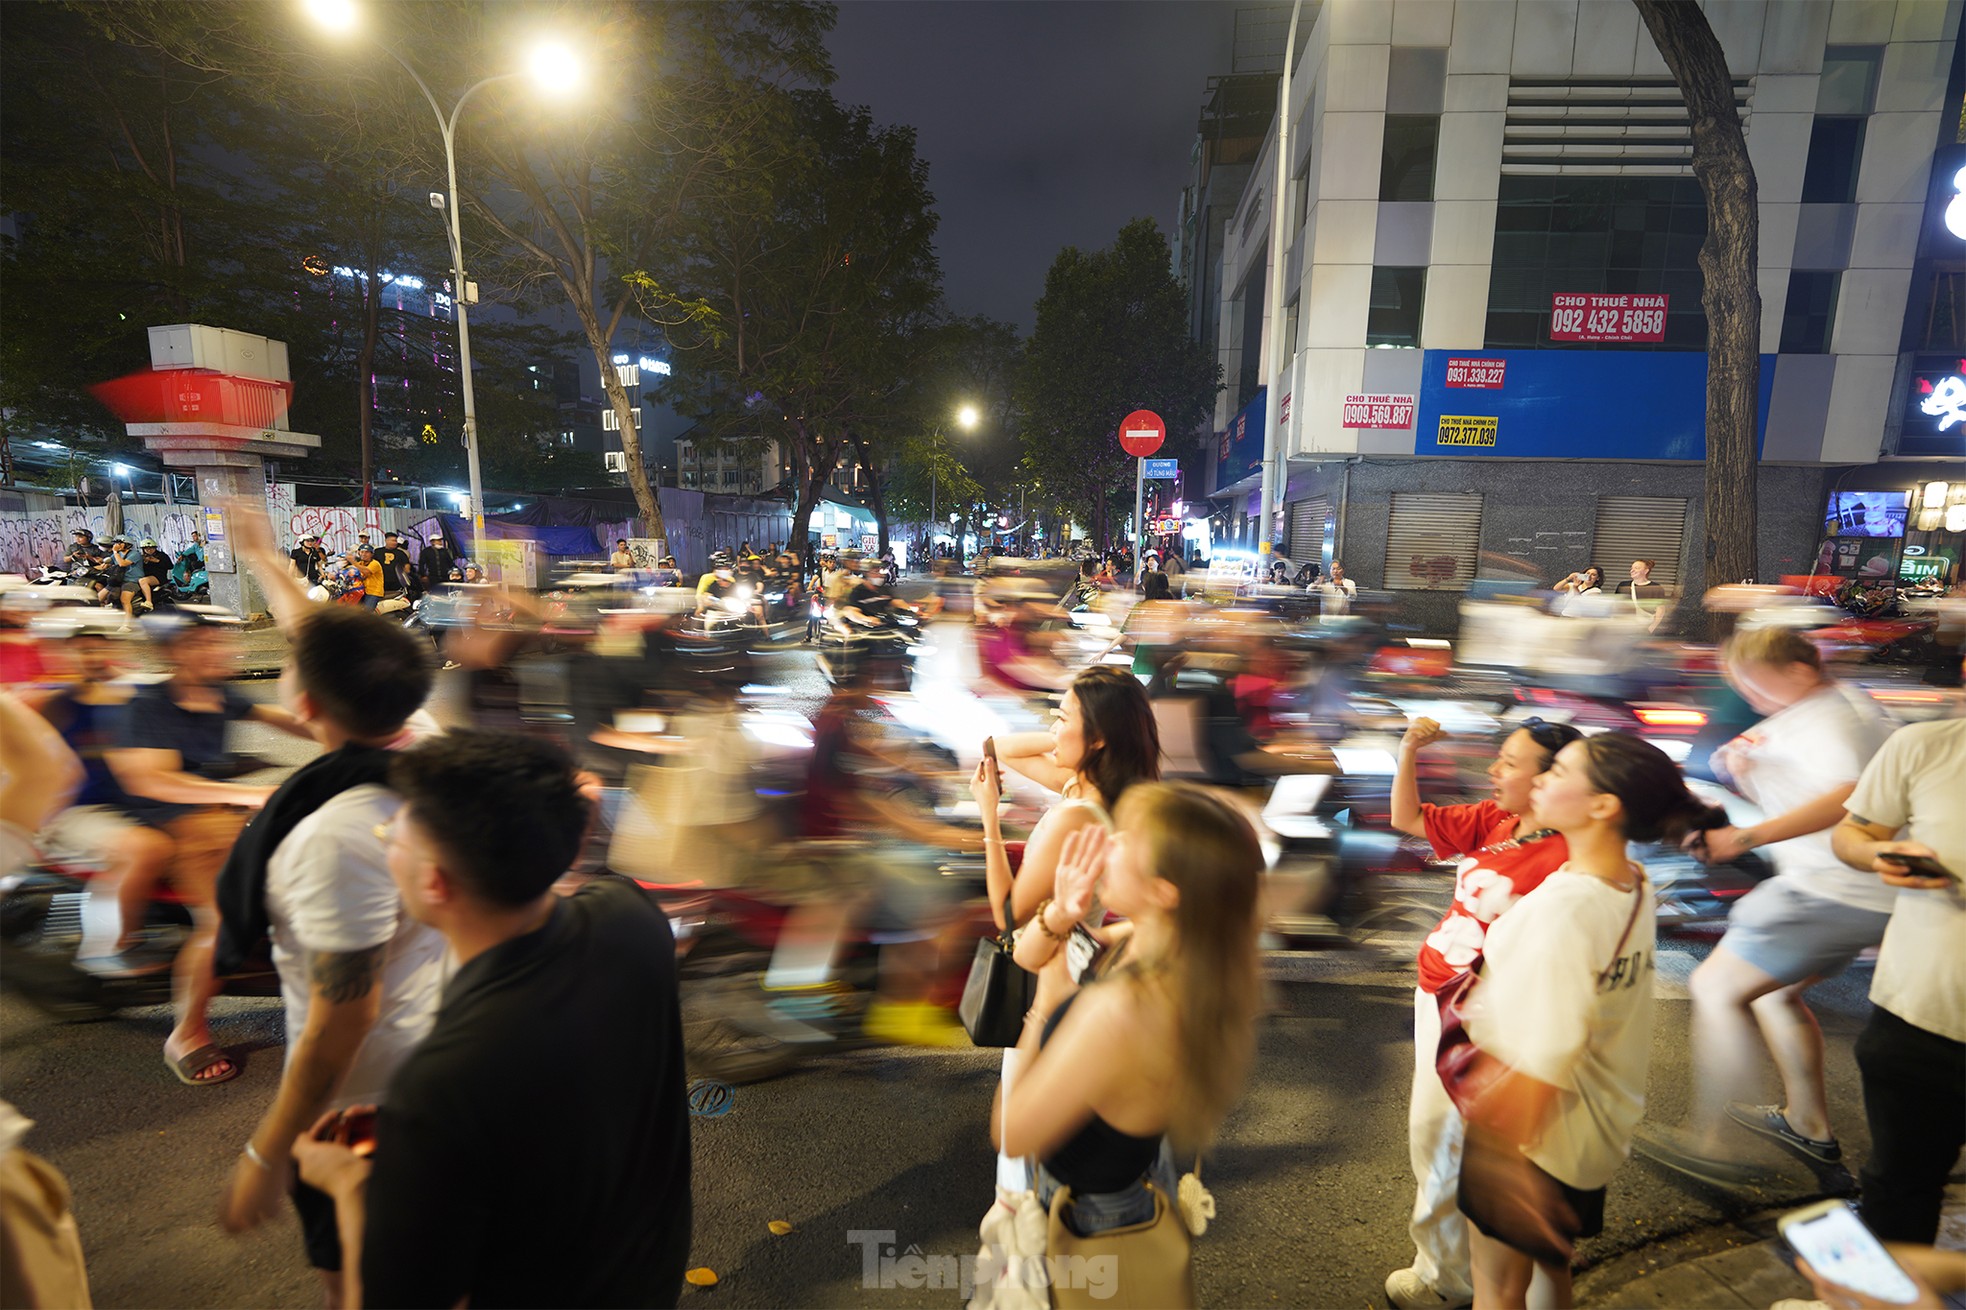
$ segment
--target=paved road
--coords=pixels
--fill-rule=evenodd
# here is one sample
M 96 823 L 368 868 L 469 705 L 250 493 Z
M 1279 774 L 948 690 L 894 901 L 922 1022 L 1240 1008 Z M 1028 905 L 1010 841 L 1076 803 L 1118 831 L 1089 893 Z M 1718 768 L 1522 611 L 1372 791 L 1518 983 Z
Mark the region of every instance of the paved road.
M 693 1262 L 720 1274 L 716 1289 L 685 1291 L 685 1305 L 953 1306 L 958 1291 L 934 1285 L 977 1247 L 976 1225 L 992 1196 L 986 1120 L 996 1072 L 995 1053 L 868 1050 L 818 1061 L 776 1082 L 737 1089 L 728 1114 L 694 1121 L 696 1219 Z M 1253 1084 L 1204 1170 L 1220 1215 L 1195 1254 L 1204 1303 L 1225 1306 L 1381 1306 L 1383 1274 L 1407 1261 L 1404 1221 L 1410 1198 L 1403 1120 L 1411 1065 L 1411 975 L 1406 951 L 1277 957 Z M 182 1088 L 162 1066 L 163 1011 L 132 1012 L 107 1023 L 61 1026 L 9 996 L 0 997 L 0 1091 L 39 1123 L 30 1143 L 69 1175 L 99 1303 L 106 1306 L 313 1306 L 318 1301 L 289 1217 L 243 1239 L 226 1238 L 212 1223 L 220 1188 L 237 1152 L 278 1085 L 282 1018 L 272 1002 L 220 1001 L 215 1020 L 220 1039 L 247 1056 L 244 1075 L 221 1088 Z M 1584 1259 L 1595 1263 L 1663 1236 L 1813 1194 L 1818 1186 L 1798 1169 L 1783 1194 L 1724 1197 L 1635 1161 L 1613 1183 L 1605 1236 L 1585 1245 Z M 1867 1148 L 1850 1045 L 1863 1017 L 1867 970 L 1821 988 L 1833 1105 L 1846 1148 L 1859 1159 Z M 1651 1116 L 1670 1122 L 1682 1112 L 1687 1088 L 1685 977 L 1692 955 L 1662 951 Z M 244 745 L 293 763 L 300 748 L 271 734 Z M 914 1250 L 931 1259 L 926 1265 L 881 1262 Z M 791 1233 L 773 1236 L 770 1221 L 791 1223 Z

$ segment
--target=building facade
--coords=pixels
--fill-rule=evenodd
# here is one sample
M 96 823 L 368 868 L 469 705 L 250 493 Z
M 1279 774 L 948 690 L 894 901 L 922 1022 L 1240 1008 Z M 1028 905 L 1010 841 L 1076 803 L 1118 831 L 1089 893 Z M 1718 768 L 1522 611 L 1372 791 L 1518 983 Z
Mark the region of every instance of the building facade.
M 1428 625 L 1450 626 L 1456 600 L 1480 577 L 1553 578 L 1593 562 L 1620 576 L 1633 555 L 1657 558 L 1668 582 L 1700 586 L 1706 328 L 1697 258 L 1707 227 L 1684 106 L 1633 5 L 1596 0 L 1325 0 L 1304 41 L 1290 88 L 1288 189 L 1276 198 L 1274 125 L 1226 233 L 1218 330 L 1225 378 L 1211 468 L 1218 532 L 1254 545 L 1267 383 L 1280 387 L 1280 536 L 1293 558 L 1341 556 L 1360 586 L 1388 588 Z M 1808 574 L 1818 555 L 1830 483 L 1907 488 L 1922 475 L 1900 458 L 1966 456 L 1966 416 L 1942 433 L 1923 403 L 1965 369 L 1966 267 L 1943 220 L 1961 132 L 1958 0 L 1834 0 L 1816 5 L 1720 0 L 1704 9 L 1727 55 L 1759 187 L 1761 576 Z M 1269 358 L 1274 306 L 1265 305 L 1270 225 L 1281 214 L 1285 250 L 1280 357 Z

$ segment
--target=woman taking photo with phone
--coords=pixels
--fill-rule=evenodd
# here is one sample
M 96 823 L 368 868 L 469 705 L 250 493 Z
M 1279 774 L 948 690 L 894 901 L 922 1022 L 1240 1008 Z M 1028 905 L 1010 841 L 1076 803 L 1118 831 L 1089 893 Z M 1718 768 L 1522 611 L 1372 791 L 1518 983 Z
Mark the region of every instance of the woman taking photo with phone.
M 972 779 L 971 791 L 979 805 L 984 835 L 987 891 L 998 928 L 1005 932 L 1027 922 L 1041 903 L 1053 895 L 1059 862 L 1069 836 L 1088 828 L 1106 828 L 1114 805 L 1133 784 L 1159 780 L 1160 746 L 1156 723 L 1141 684 L 1127 673 L 1097 666 L 1079 675 L 1066 693 L 1051 731 L 1019 734 L 994 740 L 995 761 L 986 754 Z M 1020 868 L 1013 877 L 997 808 L 1003 786 L 998 763 L 1061 795 L 1062 800 L 1045 814 L 1026 841 Z M 999 1155 L 998 1182 L 1017 1191 L 1029 1185 L 1019 1161 Z M 1008 1090 L 1020 1064 L 1018 1049 L 1007 1048 L 1003 1061 L 1003 1085 Z
M 1414 1003 L 1415 1068 L 1409 1107 L 1409 1156 L 1417 1187 L 1409 1227 L 1416 1251 L 1412 1265 L 1388 1275 L 1384 1290 L 1397 1310 L 1418 1310 L 1464 1303 L 1472 1290 L 1468 1228 L 1456 1205 L 1464 1126 L 1434 1067 L 1440 1036 L 1439 993 L 1479 962 L 1488 927 L 1562 865 L 1569 852 L 1563 839 L 1533 810 L 1531 788 L 1562 749 L 1582 736 L 1574 727 L 1530 719 L 1505 737 L 1488 772 L 1491 798 L 1472 804 L 1441 806 L 1421 803 L 1418 781 L 1418 754 L 1445 735 L 1437 721 L 1419 717 L 1402 737 L 1391 801 L 1392 826 L 1426 841 L 1439 858 L 1460 857 L 1453 904 L 1420 949 Z
M 1061 1217 L 1072 1234 L 1083 1237 L 1152 1221 L 1179 1226 L 1171 1161 L 1162 1138 L 1184 1162 L 1209 1144 L 1243 1088 L 1255 1048 L 1255 1019 L 1260 1002 L 1258 894 L 1265 858 L 1250 821 L 1227 801 L 1192 784 L 1151 784 L 1130 789 L 1117 807 L 1114 834 L 1095 824 L 1072 834 L 1058 863 L 1056 896 L 1041 904 L 1017 946 L 1017 961 L 1038 974 L 1038 989 L 1018 1049 L 1029 1065 L 1000 1098 L 992 1127 L 1001 1151 L 1038 1161 L 1033 1187 L 1047 1212 L 1060 1188 L 1071 1189 Z M 1131 1282 L 1123 1261 L 1114 1305 L 1192 1305 L 1187 1285 L 1150 1287 Z M 1126 920 L 1103 935 L 1095 964 L 1068 942 L 1087 940 L 1080 923 L 1092 906 L 1095 889 L 1107 908 Z
M 1621 733 L 1605 733 L 1568 744 L 1531 788 L 1535 813 L 1566 840 L 1569 859 L 1488 931 L 1484 967 L 1460 1010 L 1473 1048 L 1473 1072 L 1451 1086 L 1469 1121 L 1459 1192 L 1460 1208 L 1476 1230 L 1472 1242 L 1475 1310 L 1513 1310 L 1524 1306 L 1532 1272 L 1542 1267 L 1558 1307 L 1571 1306 L 1570 1262 L 1576 1239 L 1601 1232 L 1606 1185 L 1626 1155 L 1643 1110 L 1653 1011 L 1652 979 L 1655 932 L 1651 891 L 1643 867 L 1628 858 L 1627 843 L 1669 840 L 1725 824 L 1725 814 L 1693 798 L 1672 761 L 1651 744 Z

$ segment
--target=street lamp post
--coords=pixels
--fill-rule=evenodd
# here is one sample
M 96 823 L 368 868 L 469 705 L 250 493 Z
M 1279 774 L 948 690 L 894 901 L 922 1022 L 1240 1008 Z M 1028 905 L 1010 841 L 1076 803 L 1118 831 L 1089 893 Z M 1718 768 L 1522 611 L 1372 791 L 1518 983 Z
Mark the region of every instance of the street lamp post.
M 453 301 L 459 344 L 459 371 L 473 532 L 472 551 L 481 553 L 484 540 L 484 497 L 475 407 L 467 307 L 472 298 L 463 258 L 456 178 L 455 136 L 461 112 L 473 96 L 488 85 L 528 75 L 515 72 L 493 74 L 473 84 L 461 94 L 447 117 L 428 83 L 398 51 L 378 40 L 374 44 L 402 67 L 426 98 L 437 120 L 446 157 L 447 191 L 440 196 L 432 193 L 432 206 L 444 209 L 453 270 Z M 561 47 L 548 45 L 535 48 L 529 75 L 544 86 L 564 85 L 578 74 L 572 57 Z M 307 10 L 318 25 L 335 32 L 351 31 L 361 19 L 351 0 L 311 0 Z

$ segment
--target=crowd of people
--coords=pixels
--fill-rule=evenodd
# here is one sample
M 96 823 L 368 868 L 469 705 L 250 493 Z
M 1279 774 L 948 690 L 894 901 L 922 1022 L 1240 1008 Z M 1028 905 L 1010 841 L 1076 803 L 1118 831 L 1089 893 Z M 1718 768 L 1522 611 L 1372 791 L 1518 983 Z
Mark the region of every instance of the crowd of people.
M 113 619 L 50 608 L 31 631 L 60 649 L 58 677 L 0 692 L 0 855 L 11 872 L 57 849 L 96 861 L 76 965 L 107 981 L 171 971 L 174 1021 L 162 1058 L 182 1083 L 209 1089 L 238 1075 L 207 1017 L 212 998 L 257 952 L 276 974 L 288 1032 L 282 1079 L 235 1160 L 220 1215 L 238 1233 L 292 1205 L 329 1304 L 675 1304 L 691 1245 L 691 1174 L 681 990 L 671 922 L 642 888 L 588 858 L 607 820 L 593 750 L 619 743 L 672 756 L 625 785 L 653 826 L 641 847 L 617 825 L 606 864 L 715 887 L 755 876 L 772 849 L 755 745 L 736 721 L 744 664 L 695 665 L 693 696 L 654 745 L 621 719 L 646 691 L 593 650 L 577 656 L 571 741 L 435 722 L 428 643 L 371 609 L 465 573 L 440 538 L 415 556 L 394 532 L 352 551 L 355 605 L 321 604 L 336 566 L 312 537 L 283 554 L 259 508 L 228 506 L 236 551 L 260 582 L 290 650 L 274 705 L 234 687 L 235 625 L 194 605 L 143 620 L 162 679 L 137 688 L 119 677 L 130 646 Z M 1640 1148 L 1722 1186 L 1754 1181 L 1734 1149 L 1743 1130 L 1819 1165 L 1841 1160 L 1807 989 L 1876 949 L 1872 1015 L 1857 1048 L 1871 1147 L 1861 1167 L 1864 1219 L 1884 1239 L 1929 1246 L 1966 1127 L 1965 828 L 1966 718 L 1892 728 L 1791 631 L 1740 632 L 1724 648 L 1725 677 L 1762 718 L 1716 754 L 1716 770 L 1766 816 L 1744 827 L 1693 795 L 1674 760 L 1640 737 L 1529 718 L 1501 737 L 1478 802 L 1429 803 L 1422 757 L 1446 735 L 1434 719 L 1414 717 L 1399 740 L 1389 824 L 1454 865 L 1452 903 L 1417 951 L 1409 1119 L 1414 1258 L 1384 1284 L 1395 1307 L 1570 1305 L 1575 1244 L 1602 1231 L 1608 1189 L 1643 1132 L 1657 942 L 1652 883 L 1633 845 L 1683 845 L 1714 861 L 1764 850 L 1776 874 L 1744 899 L 1691 984 L 1696 1083 L 1689 1124 Z M 865 1031 L 877 1039 L 951 1045 L 965 1040 L 930 979 L 970 951 L 942 878 L 917 876 L 910 850 L 974 851 L 995 928 L 1032 985 L 1017 1037 L 1003 1048 L 990 1125 L 999 1211 L 1050 1216 L 1049 1253 L 1156 1249 L 1120 1267 L 1118 1304 L 1192 1304 L 1191 1242 L 1212 1204 L 1189 1170 L 1218 1138 L 1257 1060 L 1266 851 L 1250 791 L 1295 766 L 1270 746 L 1265 709 L 1309 690 L 1257 631 L 1219 625 L 1232 672 L 1210 679 L 1242 734 L 1210 743 L 1224 786 L 1171 782 L 1153 689 L 1208 666 L 1201 653 L 1153 635 L 1180 568 L 1150 553 L 1138 580 L 1143 635 L 1134 667 L 1056 668 L 1016 689 L 1057 694 L 1050 729 L 991 738 L 966 776 L 975 821 L 938 813 L 884 696 L 888 665 L 843 663 L 814 730 L 792 842 L 876 836 L 865 901 L 906 941 L 884 956 Z M 774 604 L 848 631 L 936 607 L 897 596 L 893 560 L 751 549 L 747 542 L 703 571 L 692 615 Z M 1090 560 L 1060 596 L 987 588 L 974 612 L 979 643 L 1039 612 L 1068 613 L 1119 582 Z M 228 724 L 252 719 L 319 749 L 277 787 L 229 777 Z M 149 902 L 166 883 L 191 911 L 192 930 L 165 953 L 146 937 Z M 795 907 L 784 936 L 838 943 L 845 896 Z M 1020 840 L 1004 818 L 1005 769 L 1050 799 Z M 1283 580 L 1342 613 L 1357 589 L 1334 562 L 1329 574 Z M 609 569 L 686 587 L 672 558 L 649 570 L 619 541 Z M 1756 1096 L 1756 1032 L 1781 1075 L 1779 1101 Z M 489 1151 L 521 1125 L 525 1151 Z M 994 667 L 1030 673 L 1029 647 Z M 1020 1225 L 984 1222 L 1002 1245 Z

